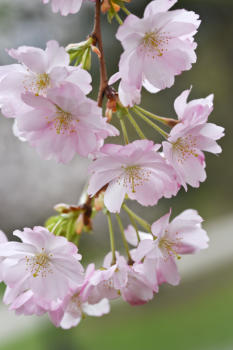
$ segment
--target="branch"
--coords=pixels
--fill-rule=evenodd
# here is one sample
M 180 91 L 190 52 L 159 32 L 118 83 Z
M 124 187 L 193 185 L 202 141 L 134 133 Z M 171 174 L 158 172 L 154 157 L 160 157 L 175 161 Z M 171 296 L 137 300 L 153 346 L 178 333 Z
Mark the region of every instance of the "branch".
M 96 45 L 97 44 L 101 55 L 99 59 L 100 63 L 100 82 L 99 89 L 98 98 L 97 102 L 99 107 L 102 107 L 103 97 L 106 89 L 108 85 L 108 81 L 107 72 L 104 54 L 103 47 L 100 19 L 101 9 L 101 0 L 96 0 L 95 20 L 94 27 L 91 37 L 94 39 L 94 45 Z

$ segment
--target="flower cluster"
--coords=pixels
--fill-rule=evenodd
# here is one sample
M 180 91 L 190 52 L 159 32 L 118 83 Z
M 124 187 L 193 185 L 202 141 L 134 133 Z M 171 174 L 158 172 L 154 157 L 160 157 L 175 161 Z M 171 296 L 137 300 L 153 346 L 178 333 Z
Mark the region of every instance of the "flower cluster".
M 130 258 L 129 262 L 117 252 L 107 254 L 100 269 L 96 270 L 94 264 L 90 264 L 85 271 L 80 263 L 81 257 L 78 253 L 77 247 L 64 237 L 57 237 L 42 227 L 26 228 L 22 231 L 15 231 L 14 235 L 20 238 L 23 242 L 7 242 L 5 235 L 1 233 L 0 253 L 1 261 L 1 278 L 7 286 L 3 301 L 19 314 L 30 315 L 34 314 L 41 315 L 47 312 L 54 325 L 67 329 L 77 325 L 85 314 L 93 316 L 102 316 L 110 311 L 109 300 L 115 299 L 121 296 L 124 300 L 132 305 L 144 304 L 153 298 L 154 293 L 158 293 L 160 285 L 165 282 L 175 285 L 179 283 L 179 276 L 175 261 L 179 254 L 192 254 L 208 247 L 208 236 L 201 226 L 202 218 L 193 210 L 187 210 L 169 223 L 170 213 L 156 221 L 152 225 L 149 233 L 138 232 L 130 225 L 125 231 L 126 240 L 136 248 L 128 252 Z
M 206 179 L 205 151 L 219 155 L 221 148 L 216 142 L 225 134 L 223 128 L 207 121 L 213 109 L 213 95 L 187 102 L 191 90 L 185 90 L 176 99 L 173 105 L 178 118 L 162 118 L 140 106 L 142 86 L 152 93 L 172 86 L 176 75 L 190 68 L 196 60 L 194 36 L 200 24 L 199 16 L 192 12 L 184 10 L 169 10 L 178 0 L 153 0 L 147 6 L 142 19 L 129 12 L 125 5 L 131 0 L 91 0 L 96 9 L 94 30 L 85 41 L 62 48 L 56 41 L 49 41 L 45 49 L 24 46 L 8 50 L 8 54 L 19 63 L 0 67 L 0 108 L 5 118 L 14 118 L 13 132 L 20 140 L 27 141 L 45 159 L 54 159 L 58 162 L 67 163 L 77 154 L 91 159 L 89 170 L 90 178 L 78 205 L 59 204 L 54 207 L 58 214 L 48 219 L 44 226 L 13 232 L 23 242 L 8 242 L 6 236 L 0 230 L 0 279 L 7 285 L 3 301 L 18 314 L 30 315 L 47 313 L 54 325 L 66 329 L 76 326 L 85 314 L 92 316 L 102 316 L 110 311 L 110 300 L 120 298 L 132 305 L 140 305 L 152 300 L 162 283 L 178 285 L 180 278 L 176 261 L 184 254 L 193 254 L 208 247 L 208 236 L 202 225 L 203 220 L 196 210 L 188 209 L 170 221 L 171 210 L 151 225 L 131 210 L 126 204 L 126 200 L 135 200 L 144 207 L 156 205 L 161 198 L 170 198 L 177 195 L 182 186 L 187 192 L 188 186 L 197 187 Z M 100 211 L 107 217 L 111 250 L 105 257 L 101 266 L 97 269 L 92 262 L 84 269 L 80 262 L 81 256 L 78 252 L 79 240 L 82 233 L 92 230 L 94 216 Z M 108 79 L 106 69 L 100 25 L 100 13 L 107 14 L 110 23 L 114 17 L 120 24 L 116 37 L 121 42 L 124 50 L 120 59 L 118 72 Z M 91 66 L 91 53 L 99 56 L 101 77 L 97 102 L 87 96 L 91 90 L 91 75 L 87 71 Z M 77 13 L 85 0 L 51 0 L 52 11 L 66 16 L 70 13 Z M 155 143 L 155 135 L 150 141 L 135 119 L 140 118 L 164 138 L 161 143 Z M 116 216 L 126 255 L 115 250 L 115 238 L 111 216 Z M 104 143 L 106 138 L 120 134 L 117 128 L 110 123 L 114 117 L 120 123 L 124 144 Z M 125 121 L 130 122 L 138 137 L 130 142 Z M 126 212 L 131 224 L 125 229 L 120 216 L 122 209 Z M 111 86 L 120 79 L 118 92 Z M 126 20 L 122 21 L 119 12 L 127 14 Z M 138 223 L 146 232 L 138 231 Z M 102 103 L 106 97 L 106 109 Z
M 91 90 L 91 75 L 80 67 L 69 66 L 69 54 L 55 41 L 49 41 L 45 50 L 25 46 L 9 50 L 8 54 L 20 63 L 4 67 L 1 74 L 0 89 L 0 103 L 3 115 L 7 117 L 15 118 L 14 130 L 16 135 L 29 142 L 43 158 L 48 159 L 54 158 L 59 162 L 67 163 L 72 159 L 75 153 L 85 157 L 97 151 L 103 143 L 104 139 L 109 136 L 114 136 L 118 134 L 118 129 L 106 123 L 106 119 L 102 117 L 101 109 L 97 105 L 97 103 L 86 96 Z

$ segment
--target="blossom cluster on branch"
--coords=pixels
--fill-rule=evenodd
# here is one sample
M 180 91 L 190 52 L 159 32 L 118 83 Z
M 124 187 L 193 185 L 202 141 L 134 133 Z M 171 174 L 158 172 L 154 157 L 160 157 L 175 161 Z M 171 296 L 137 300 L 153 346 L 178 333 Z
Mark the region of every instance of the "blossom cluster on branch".
M 150 301 L 164 282 L 176 286 L 180 280 L 176 262 L 184 254 L 193 254 L 208 247 L 208 235 L 202 227 L 203 218 L 194 210 L 190 208 L 171 220 L 171 210 L 151 225 L 126 205 L 126 201 L 134 200 L 146 207 L 156 205 L 161 198 L 170 198 L 177 195 L 182 186 L 187 192 L 188 186 L 197 187 L 206 179 L 205 151 L 219 154 L 222 148 L 216 143 L 224 134 L 223 128 L 207 121 L 213 109 L 213 94 L 204 98 L 188 101 L 191 89 L 185 90 L 176 99 L 173 105 L 178 118 L 166 118 L 140 107 L 142 87 L 154 94 L 173 85 L 176 75 L 190 69 L 196 60 L 194 36 L 200 24 L 199 16 L 193 12 L 184 10 L 169 10 L 178 0 L 153 0 L 146 6 L 143 19 L 131 14 L 126 6 L 131 0 L 90 0 L 95 8 L 95 18 L 93 32 L 82 42 L 61 47 L 53 40 L 48 42 L 45 51 L 39 48 L 24 46 L 6 51 L 17 63 L 0 67 L 0 105 L 3 116 L 14 119 L 13 132 L 22 141 L 28 142 L 45 160 L 54 159 L 58 162 L 67 163 L 77 154 L 90 159 L 88 184 L 78 205 L 59 204 L 54 207 L 58 214 L 49 218 L 43 227 L 27 228 L 13 232 L 22 242 L 8 242 L 4 233 L 0 231 L 0 279 L 7 285 L 3 301 L 18 314 L 31 315 L 48 314 L 54 325 L 67 329 L 77 325 L 84 315 L 100 316 L 110 311 L 109 300 L 120 298 L 132 305 L 139 305 Z M 105 257 L 102 265 L 98 268 L 91 262 L 85 269 L 81 263 L 81 256 L 78 251 L 82 233 L 93 230 L 93 219 L 99 211 L 107 217 L 111 250 Z M 116 35 L 124 50 L 120 58 L 118 72 L 108 79 L 101 32 L 100 13 L 107 14 L 109 22 L 115 19 L 120 23 Z M 46 4 L 50 2 L 53 12 L 66 16 L 78 12 L 85 0 L 42 0 Z M 97 102 L 89 97 L 92 79 L 90 72 L 92 55 L 97 55 L 100 62 L 100 84 Z M 165 140 L 160 144 L 147 138 L 135 118 L 140 118 Z M 111 214 L 116 216 L 126 256 L 116 250 Z M 125 144 L 104 143 L 106 138 L 121 135 Z M 120 216 L 122 209 L 127 213 L 130 225 L 125 229 Z M 129 141 L 126 120 L 130 123 L 137 136 Z M 112 119 L 118 120 L 121 131 L 111 124 Z M 119 80 L 118 91 L 112 86 Z M 120 16 L 121 12 L 126 15 L 124 22 Z M 143 228 L 143 232 L 138 229 L 138 224 Z

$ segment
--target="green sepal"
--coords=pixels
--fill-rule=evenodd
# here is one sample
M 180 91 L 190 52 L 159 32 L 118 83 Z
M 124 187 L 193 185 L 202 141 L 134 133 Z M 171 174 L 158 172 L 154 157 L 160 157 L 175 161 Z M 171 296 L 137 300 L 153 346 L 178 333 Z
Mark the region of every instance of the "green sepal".
M 45 227 L 50 231 L 50 227 L 53 226 L 59 221 L 60 215 L 56 215 L 58 216 L 52 216 L 47 219 L 45 223 Z
M 121 0 L 114 0 L 114 3 L 120 6 L 121 7 L 125 7 L 124 2 Z
M 90 70 L 91 68 L 91 50 L 89 46 L 85 51 L 82 57 L 81 64 L 82 64 L 82 68 L 86 70 Z
M 108 11 L 107 16 L 108 21 L 111 25 L 112 19 L 113 19 L 115 15 L 115 11 L 113 7 Z
M 128 109 L 120 104 L 118 102 L 117 104 L 117 114 L 120 119 L 125 117 L 127 114 Z

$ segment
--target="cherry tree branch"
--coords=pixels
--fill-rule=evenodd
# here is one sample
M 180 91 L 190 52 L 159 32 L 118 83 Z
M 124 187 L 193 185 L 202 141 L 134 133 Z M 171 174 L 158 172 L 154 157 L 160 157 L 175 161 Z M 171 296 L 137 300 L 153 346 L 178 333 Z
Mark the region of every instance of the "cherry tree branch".
M 96 45 L 97 43 L 100 53 L 100 58 L 99 56 L 100 66 L 100 81 L 98 97 L 97 103 L 98 101 L 98 106 L 102 107 L 103 99 L 105 91 L 108 85 L 108 81 L 106 65 L 103 47 L 102 37 L 101 28 L 101 22 L 100 18 L 101 12 L 101 0 L 96 0 L 95 19 L 94 28 L 91 36 L 94 40 L 94 44 Z

